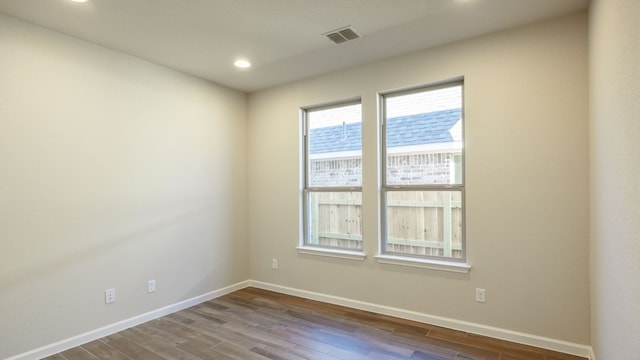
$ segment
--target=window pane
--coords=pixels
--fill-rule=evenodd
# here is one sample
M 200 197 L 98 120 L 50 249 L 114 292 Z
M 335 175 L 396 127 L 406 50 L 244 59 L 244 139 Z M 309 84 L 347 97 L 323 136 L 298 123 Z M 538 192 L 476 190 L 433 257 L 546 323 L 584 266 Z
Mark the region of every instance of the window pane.
M 308 110 L 307 115 L 309 133 L 308 138 L 308 154 L 307 158 L 308 176 L 307 183 L 309 187 L 336 186 L 362 186 L 362 147 L 361 104 L 352 104 L 327 109 L 315 110 Z
M 463 258 L 462 229 L 462 191 L 386 191 L 386 199 L 386 252 L 399 253 L 410 255 L 435 256 L 454 258 Z
M 362 250 L 362 224 L 361 220 L 362 208 L 362 194 L 358 192 L 307 192 L 308 216 L 309 229 L 308 227 L 307 244 L 311 245 L 356 250 Z
M 386 120 L 385 135 L 387 160 L 386 185 L 462 184 L 462 166 L 459 165 L 462 151 L 462 85 L 451 86 L 451 87 L 435 89 L 419 92 L 385 97 Z

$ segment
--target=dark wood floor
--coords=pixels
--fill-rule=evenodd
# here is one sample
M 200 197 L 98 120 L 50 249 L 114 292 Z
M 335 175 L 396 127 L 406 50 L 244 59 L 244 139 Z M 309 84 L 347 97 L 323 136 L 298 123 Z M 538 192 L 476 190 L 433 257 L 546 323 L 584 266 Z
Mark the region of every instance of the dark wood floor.
M 136 360 L 176 359 L 192 360 L 223 359 L 262 360 L 269 359 L 281 360 L 318 359 L 343 360 L 408 359 L 454 360 L 578 360 L 582 358 L 434 326 L 253 288 L 247 288 L 146 323 L 46 358 L 48 360 L 119 359 Z

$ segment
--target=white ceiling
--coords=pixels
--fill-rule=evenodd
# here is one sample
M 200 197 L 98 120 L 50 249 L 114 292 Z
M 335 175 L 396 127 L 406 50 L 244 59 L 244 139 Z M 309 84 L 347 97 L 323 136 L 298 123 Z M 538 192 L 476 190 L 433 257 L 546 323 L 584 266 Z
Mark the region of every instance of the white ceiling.
M 252 91 L 404 53 L 582 10 L 588 7 L 589 0 L 90 0 L 82 5 L 68 0 L 0 0 L 0 13 L 51 29 L 203 78 L 241 91 Z M 352 26 L 364 37 L 353 41 L 337 45 L 325 38 L 322 34 L 348 25 Z M 240 70 L 231 65 L 237 57 L 245 57 L 254 64 L 250 69 Z

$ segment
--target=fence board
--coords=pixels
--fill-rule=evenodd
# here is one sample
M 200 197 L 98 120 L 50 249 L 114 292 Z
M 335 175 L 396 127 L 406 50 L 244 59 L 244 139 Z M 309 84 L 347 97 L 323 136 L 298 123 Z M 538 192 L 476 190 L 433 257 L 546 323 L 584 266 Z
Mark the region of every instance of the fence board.
M 402 252 L 413 254 L 454 257 L 460 257 L 462 252 L 462 210 L 461 193 L 454 191 L 396 191 L 387 193 L 387 251 Z M 317 245 L 356 249 L 362 249 L 362 217 L 361 192 L 319 192 L 311 194 L 311 214 L 312 232 L 310 241 Z

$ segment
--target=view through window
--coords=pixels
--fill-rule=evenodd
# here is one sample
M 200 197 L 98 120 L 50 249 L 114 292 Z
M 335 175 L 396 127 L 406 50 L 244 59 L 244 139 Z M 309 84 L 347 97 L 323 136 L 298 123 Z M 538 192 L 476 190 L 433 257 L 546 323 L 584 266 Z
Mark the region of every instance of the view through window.
M 362 115 L 361 104 L 353 102 L 326 107 L 307 109 L 303 111 L 305 127 L 305 152 L 304 221 L 304 245 L 308 246 L 360 251 L 363 249 L 362 238 Z
M 462 261 L 465 257 L 464 223 L 463 128 L 463 82 L 456 82 L 443 85 L 383 95 L 382 150 L 382 220 L 383 236 L 381 253 L 404 256 L 458 260 Z

